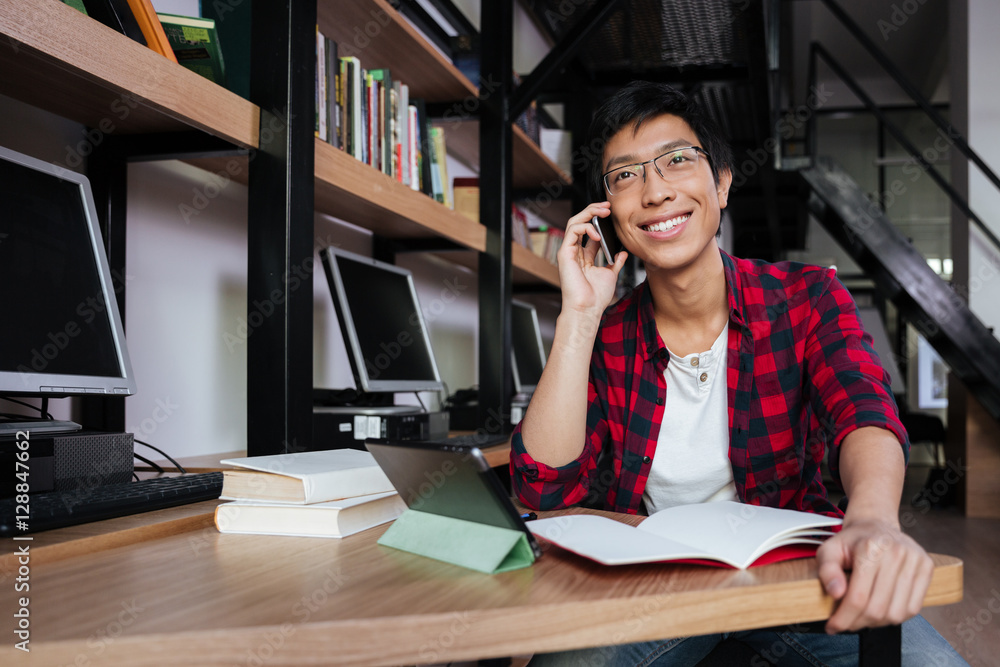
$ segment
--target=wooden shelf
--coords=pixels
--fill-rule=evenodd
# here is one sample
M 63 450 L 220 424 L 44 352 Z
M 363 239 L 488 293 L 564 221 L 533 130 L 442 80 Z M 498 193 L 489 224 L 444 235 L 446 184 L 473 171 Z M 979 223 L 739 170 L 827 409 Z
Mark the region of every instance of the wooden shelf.
M 543 286 L 559 288 L 558 269 L 544 260 L 518 244 L 514 243 L 512 247 L 513 286 L 522 288 Z M 434 254 L 444 260 L 459 265 L 464 266 L 474 271 L 478 271 L 478 265 L 479 257 L 478 253 L 458 251 L 438 252 Z
M 514 283 L 519 285 L 538 284 L 547 284 L 558 288 L 560 284 L 559 279 L 558 268 L 546 260 L 520 245 L 516 243 L 512 247 L 512 263 L 514 267 Z
M 0 0 L 0 93 L 108 133 L 122 134 L 201 130 L 244 147 L 258 146 L 259 109 L 253 104 L 56 0 Z
M 338 217 L 386 237 L 394 239 L 443 237 L 469 249 L 481 252 L 485 250 L 486 228 L 419 192 L 413 190 L 324 142 L 316 140 L 316 210 Z M 514 244 L 512 250 L 515 284 L 547 284 L 559 286 L 557 268 L 520 245 Z M 449 252 L 440 255 L 450 261 L 478 271 L 478 254 L 463 252 Z
M 562 193 L 565 187 L 572 183 L 572 178 L 558 167 L 516 124 L 513 128 L 513 168 L 512 181 L 515 188 L 529 189 L 542 187 Z M 478 170 L 480 162 L 479 137 L 479 122 L 475 120 L 461 121 L 443 121 L 434 121 L 433 125 L 444 129 L 447 151 L 473 169 Z
M 456 116 L 465 113 L 465 103 L 471 99 L 478 100 L 478 87 L 473 84 L 436 49 L 425 40 L 393 7 L 383 0 L 321 1 L 317 7 L 319 24 L 323 33 L 338 43 L 338 55 L 343 56 L 356 55 L 365 69 L 389 68 L 393 77 L 409 86 L 411 98 L 421 98 L 431 102 L 456 102 Z M 559 183 L 562 187 L 571 183 L 571 178 L 540 150 L 519 127 L 514 126 L 514 187 L 530 188 Z M 448 150 L 468 164 L 475 166 L 479 165 L 479 125 L 474 120 L 436 123 L 445 128 Z
M 385 237 L 394 239 L 445 238 L 472 252 L 454 251 L 435 253 L 448 261 L 478 271 L 478 253 L 485 250 L 486 228 L 419 192 L 415 191 L 327 143 L 316 139 L 315 144 L 315 211 L 336 217 Z M 559 285 L 557 268 L 520 245 L 512 244 L 513 281 L 518 285 Z M 214 173 L 224 173 L 229 162 L 238 159 L 243 167 L 235 170 L 234 180 L 247 184 L 246 157 L 238 157 L 189 160 L 189 163 Z
M 486 235 L 485 227 L 444 206 L 421 192 L 415 191 L 331 145 L 316 140 L 316 209 L 362 227 L 389 238 L 414 238 L 443 237 L 471 250 L 484 251 Z
M 422 98 L 429 102 L 460 102 L 469 98 L 478 99 L 478 87 L 472 83 L 438 51 L 425 40 L 389 3 L 382 0 L 320 0 L 317 7 L 319 29 L 328 37 L 338 43 L 338 56 L 357 56 L 365 69 L 389 68 L 393 78 L 408 84 L 411 98 Z

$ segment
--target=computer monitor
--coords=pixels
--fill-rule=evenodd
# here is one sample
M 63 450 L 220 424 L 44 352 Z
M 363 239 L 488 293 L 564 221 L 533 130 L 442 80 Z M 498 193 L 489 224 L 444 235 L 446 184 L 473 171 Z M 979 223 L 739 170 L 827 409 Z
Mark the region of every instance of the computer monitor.
M 444 390 L 411 274 L 408 270 L 340 249 L 330 247 L 320 253 L 330 287 L 337 315 L 358 389 L 365 392 L 382 393 Z
M 87 177 L 0 146 L 0 300 L 5 325 L 0 328 L 0 396 L 132 395 L 136 389 L 115 294 L 116 289 L 107 261 L 90 185 Z
M 530 304 L 512 299 L 511 306 L 512 349 L 514 384 L 515 392 L 520 395 L 529 394 L 533 392 L 541 376 L 546 360 L 536 309 Z

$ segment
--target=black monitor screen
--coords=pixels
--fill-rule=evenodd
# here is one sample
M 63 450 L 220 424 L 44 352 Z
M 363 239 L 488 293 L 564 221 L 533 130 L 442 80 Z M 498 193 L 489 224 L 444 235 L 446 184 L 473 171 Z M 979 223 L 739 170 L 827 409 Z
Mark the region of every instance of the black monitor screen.
M 404 391 L 441 389 L 441 383 L 409 271 L 367 258 L 329 249 L 324 257 L 348 351 L 359 387 L 367 391 Z
M 533 389 L 540 379 L 545 362 L 545 358 L 535 309 L 530 305 L 514 301 L 511 308 L 512 324 L 512 345 L 514 353 L 514 362 L 516 366 L 518 384 L 517 391 L 525 391 Z
M 0 160 L 0 197 L 4 210 L 0 220 L 0 300 L 5 310 L 5 324 L 0 339 L 0 371 L 24 373 L 84 376 L 119 377 L 123 376 L 93 246 L 82 185 L 8 160 Z M 53 384 L 67 385 L 65 380 Z

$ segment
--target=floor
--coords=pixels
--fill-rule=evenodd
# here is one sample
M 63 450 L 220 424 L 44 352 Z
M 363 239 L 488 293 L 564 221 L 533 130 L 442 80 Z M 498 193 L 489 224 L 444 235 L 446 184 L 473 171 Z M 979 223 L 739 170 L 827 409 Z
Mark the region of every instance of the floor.
M 900 518 L 907 532 L 929 551 L 956 556 L 964 561 L 964 600 L 949 606 L 927 608 L 922 614 L 973 667 L 1000 667 L 1000 519 L 967 519 L 955 507 L 941 508 L 933 507 L 930 501 L 939 496 L 944 487 L 941 483 L 924 490 L 930 468 L 922 466 L 912 466 L 908 472 Z

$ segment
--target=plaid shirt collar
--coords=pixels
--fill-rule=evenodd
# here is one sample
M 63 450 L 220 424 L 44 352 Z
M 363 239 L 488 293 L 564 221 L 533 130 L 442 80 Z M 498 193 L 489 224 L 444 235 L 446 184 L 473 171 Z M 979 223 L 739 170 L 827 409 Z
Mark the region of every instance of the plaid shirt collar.
M 639 286 L 638 305 L 638 321 L 637 332 L 640 338 L 642 353 L 645 360 L 654 360 L 665 346 L 659 336 L 655 319 L 651 290 L 647 280 Z M 727 293 L 731 323 L 743 328 L 747 334 L 751 333 L 746 326 L 743 309 L 743 299 L 740 276 L 733 258 L 720 249 L 727 285 Z

